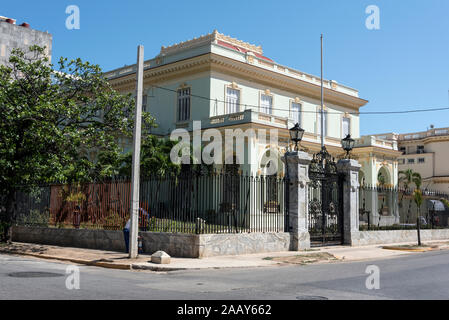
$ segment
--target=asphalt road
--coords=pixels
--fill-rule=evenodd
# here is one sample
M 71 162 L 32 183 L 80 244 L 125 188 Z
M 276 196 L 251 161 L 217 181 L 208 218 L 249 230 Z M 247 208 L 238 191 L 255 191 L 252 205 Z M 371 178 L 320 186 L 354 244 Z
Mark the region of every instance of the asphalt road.
M 144 271 L 126 271 L 84 266 L 79 266 L 79 289 L 66 289 L 67 276 L 72 276 L 69 280 L 73 280 L 73 274 L 66 274 L 68 264 L 18 256 L 0 255 L 0 299 L 190 299 L 243 300 L 247 299 L 266 300 L 286 299 L 290 300 L 317 299 L 449 299 L 449 251 L 438 251 L 404 256 L 385 260 L 357 262 L 340 262 L 329 264 L 298 266 L 300 265 L 270 267 L 264 268 L 196 270 L 159 273 Z M 370 264 L 379 267 L 379 289 L 367 289 L 366 280 L 370 275 L 365 272 Z

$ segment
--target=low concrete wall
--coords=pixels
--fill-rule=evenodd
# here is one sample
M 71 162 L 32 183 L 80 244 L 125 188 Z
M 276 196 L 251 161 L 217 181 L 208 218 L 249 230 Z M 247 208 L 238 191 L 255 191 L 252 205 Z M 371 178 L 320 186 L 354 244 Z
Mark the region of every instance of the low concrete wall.
M 375 231 L 360 231 L 357 240 L 353 241 L 352 245 L 362 245 L 383 244 L 392 243 L 409 242 L 413 242 L 417 241 L 417 230 L 377 230 Z M 436 240 L 449 240 L 449 229 L 436 229 L 432 230 L 426 229 L 421 231 L 421 241 Z
M 140 232 L 144 252 L 151 254 L 158 250 L 162 250 L 175 257 L 197 258 L 214 256 L 283 251 L 288 251 L 290 247 L 290 233 L 284 233 L 214 234 L 204 234 L 200 235 L 192 234 L 162 233 L 154 232 Z M 16 242 L 22 242 L 103 250 L 125 252 L 125 245 L 122 231 L 93 230 L 83 229 L 65 229 L 32 227 L 14 226 L 11 239 Z
M 192 234 L 164 233 L 154 232 L 140 232 L 142 239 L 143 252 L 151 254 L 159 250 L 165 251 L 165 252 L 174 257 L 197 258 L 201 256 L 200 253 L 199 239 L 200 235 Z
M 69 229 L 34 227 L 14 226 L 12 230 L 12 241 L 21 242 L 42 244 L 59 246 L 74 247 L 103 250 L 118 251 L 125 252 L 125 246 L 123 232 L 121 231 L 102 230 L 80 229 Z

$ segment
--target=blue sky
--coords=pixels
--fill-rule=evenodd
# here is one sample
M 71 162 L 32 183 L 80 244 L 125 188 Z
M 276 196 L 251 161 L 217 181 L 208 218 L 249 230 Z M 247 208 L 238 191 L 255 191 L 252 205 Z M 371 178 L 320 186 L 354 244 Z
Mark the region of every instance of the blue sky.
M 444 107 L 449 106 L 449 0 L 343 1 L 320 0 L 314 1 L 251 1 L 214 1 L 210 0 L 172 1 L 102 1 L 98 0 L 44 1 L 33 1 L 3 1 L 0 11 L 0 15 L 16 18 L 18 23 L 26 21 L 35 29 L 53 33 L 53 61 L 62 56 L 72 58 L 78 57 L 100 65 L 105 71 L 135 62 L 137 44 L 143 44 L 145 48 L 145 59 L 158 55 L 161 45 L 169 45 L 208 33 L 216 29 L 220 32 L 263 47 L 264 54 L 279 63 L 316 75 L 320 75 L 320 33 L 325 35 L 325 77 L 358 89 L 361 97 L 370 101 L 361 111 L 386 111 Z M 399 133 L 426 130 L 431 123 L 438 127 L 449 127 L 449 111 L 399 115 L 361 115 L 361 134 L 389 132 L 393 131 Z M 64 26 L 67 15 L 64 11 L 68 5 L 77 5 L 80 9 L 80 30 L 69 30 Z M 368 30 L 365 26 L 366 15 L 365 8 L 369 5 L 377 5 L 380 10 L 380 30 Z

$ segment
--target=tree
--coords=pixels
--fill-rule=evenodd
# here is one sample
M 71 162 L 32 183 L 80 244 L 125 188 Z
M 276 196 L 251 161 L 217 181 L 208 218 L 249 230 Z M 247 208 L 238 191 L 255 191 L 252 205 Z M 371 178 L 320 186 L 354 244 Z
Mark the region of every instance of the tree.
M 26 53 L 17 49 L 13 51 L 7 66 L 0 66 L 0 113 L 2 117 L 0 124 L 0 202 L 0 221 L 6 233 L 14 218 L 15 195 L 17 191 L 29 192 L 37 187 L 41 182 L 47 183 L 57 180 L 70 182 L 98 179 L 117 173 L 124 158 L 118 140 L 132 137 L 133 128 L 134 100 L 131 95 L 122 95 L 114 91 L 104 77 L 100 67 L 78 59 L 68 61 L 66 58 L 59 59 L 57 72 L 40 46 L 31 46 Z M 149 114 L 143 112 L 143 133 L 153 124 L 153 120 Z
M 399 183 L 402 183 L 405 189 L 408 189 L 411 184 L 414 183 L 414 179 L 420 179 L 420 174 L 416 172 L 415 172 L 411 169 L 407 169 L 407 170 L 398 172 L 400 176 L 399 179 Z
M 170 158 L 170 151 L 177 142 L 156 137 L 152 135 L 148 135 L 142 142 L 140 160 L 140 172 L 141 176 L 145 176 L 154 175 L 163 176 L 167 174 L 178 174 L 180 170 L 181 166 L 172 162 Z M 123 161 L 124 165 L 120 169 L 120 175 L 131 176 L 132 158 L 132 152 L 125 154 Z
M 413 193 L 413 197 L 415 202 L 417 206 L 417 227 L 418 239 L 418 243 L 419 247 L 421 245 L 420 230 L 420 208 L 422 204 L 423 200 L 423 197 L 421 189 L 422 181 L 421 177 L 419 173 L 414 173 L 413 176 L 412 181 L 415 185 L 416 187 Z

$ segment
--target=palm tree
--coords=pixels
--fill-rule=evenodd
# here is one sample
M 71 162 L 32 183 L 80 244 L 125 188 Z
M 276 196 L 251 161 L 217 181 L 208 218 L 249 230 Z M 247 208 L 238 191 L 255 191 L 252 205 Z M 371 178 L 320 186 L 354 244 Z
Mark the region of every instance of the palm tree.
M 399 173 L 399 184 L 403 183 L 402 184 L 404 188 L 404 192 L 402 192 L 401 198 L 399 202 L 399 207 L 402 208 L 402 204 L 405 193 L 409 188 L 409 187 L 413 182 L 414 184 L 414 180 L 419 180 L 420 182 L 421 177 L 419 173 L 415 172 L 411 169 L 407 169 L 407 170 L 397 172 Z M 409 202 L 408 211 L 407 210 L 408 214 L 409 215 L 411 207 L 411 201 Z M 408 215 L 406 221 L 408 224 L 409 220 L 409 216 Z
M 417 225 L 418 239 L 418 243 L 419 247 L 421 245 L 420 232 L 420 208 L 422 204 L 423 200 L 422 191 L 421 192 L 422 179 L 420 174 L 418 173 L 414 173 L 413 176 L 412 181 L 415 185 L 416 187 L 413 194 L 414 200 L 417 206 Z
M 411 169 L 407 169 L 407 170 L 398 172 L 400 176 L 399 179 L 399 183 L 402 183 L 405 189 L 409 189 L 408 188 L 412 183 L 414 183 L 414 179 L 419 179 L 419 181 L 421 181 L 421 177 L 419 173 L 415 172 Z

